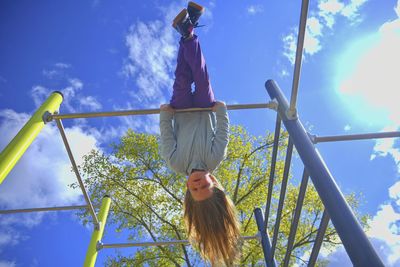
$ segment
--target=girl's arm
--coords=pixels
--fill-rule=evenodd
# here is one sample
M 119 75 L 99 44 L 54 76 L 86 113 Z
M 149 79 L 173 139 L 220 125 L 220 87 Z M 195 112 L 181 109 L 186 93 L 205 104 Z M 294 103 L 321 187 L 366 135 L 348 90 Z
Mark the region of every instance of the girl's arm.
M 161 145 L 160 143 L 161 149 L 161 157 L 169 163 L 171 157 L 174 152 L 175 152 L 176 148 L 176 139 L 174 134 L 172 125 L 172 121 L 174 114 L 174 109 L 168 105 L 161 105 L 160 110 L 160 125 Z
M 228 141 L 229 143 L 229 119 L 225 103 L 221 102 L 217 102 L 212 110 L 216 111 L 216 131 L 215 135 L 211 149 L 211 155 L 209 163 L 207 164 L 210 169 L 215 169 L 226 156 Z

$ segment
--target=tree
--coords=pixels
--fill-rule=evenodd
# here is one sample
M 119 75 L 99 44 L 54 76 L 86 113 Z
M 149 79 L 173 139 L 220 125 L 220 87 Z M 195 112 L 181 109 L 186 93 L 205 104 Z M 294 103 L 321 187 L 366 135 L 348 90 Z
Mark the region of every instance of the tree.
M 80 168 L 85 178 L 84 181 L 94 203 L 100 203 L 104 195 L 112 195 L 112 205 L 108 223 L 116 226 L 117 231 L 130 232 L 129 241 L 134 242 L 146 240 L 158 241 L 182 239 L 186 239 L 182 217 L 182 209 L 186 178 L 171 171 L 159 155 L 159 136 L 128 130 L 118 143 L 112 146 L 112 154 L 106 155 L 94 150 L 84 157 L 84 163 Z M 242 225 L 242 236 L 256 235 L 257 230 L 253 215 L 253 208 L 265 206 L 268 188 L 268 179 L 273 142 L 273 134 L 269 133 L 264 137 L 256 137 L 251 135 L 241 126 L 232 127 L 227 157 L 220 165 L 215 174 L 236 205 Z M 190 246 L 178 245 L 177 246 L 140 247 L 133 255 L 128 257 L 118 254 L 114 257 L 108 259 L 107 266 L 203 266 L 204 262 Z M 322 216 L 323 206 L 314 188 L 309 185 L 305 199 L 294 246 L 291 252 L 291 264 L 303 261 L 301 257 L 306 251 L 310 250 L 316 235 L 318 224 Z M 291 220 L 298 193 L 293 177 L 290 177 L 275 255 L 278 262 L 282 261 L 285 254 L 287 240 L 289 235 Z M 288 134 L 284 131 L 279 142 L 279 151 L 276 166 L 276 176 L 273 191 L 269 230 L 272 234 L 275 220 L 274 212 L 277 208 L 278 200 L 284 165 L 285 149 Z M 261 246 L 257 240 L 243 242 L 240 266 L 264 266 Z M 332 248 L 339 242 L 335 229 L 329 224 L 323 244 L 327 249 Z M 87 222 L 90 218 L 88 212 L 81 214 L 83 222 Z M 358 204 L 354 195 L 352 195 L 350 204 L 355 208 Z M 364 224 L 366 218 L 362 217 Z

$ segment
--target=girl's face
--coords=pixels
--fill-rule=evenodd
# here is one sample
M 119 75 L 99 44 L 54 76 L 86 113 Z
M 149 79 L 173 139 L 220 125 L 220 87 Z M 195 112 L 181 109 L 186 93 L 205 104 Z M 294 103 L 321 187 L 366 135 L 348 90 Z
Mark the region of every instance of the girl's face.
M 201 201 L 206 199 L 210 197 L 213 193 L 215 179 L 209 172 L 203 171 L 194 171 L 189 177 L 187 182 L 187 186 L 192 196 L 195 201 Z

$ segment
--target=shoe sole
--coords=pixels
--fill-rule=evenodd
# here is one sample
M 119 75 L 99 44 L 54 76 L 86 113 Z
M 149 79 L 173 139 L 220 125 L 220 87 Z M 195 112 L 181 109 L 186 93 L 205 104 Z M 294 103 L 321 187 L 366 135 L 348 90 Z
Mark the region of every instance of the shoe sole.
M 188 7 L 191 7 L 197 10 L 202 13 L 204 12 L 205 8 L 202 6 L 194 2 L 190 1 L 188 4 Z
M 183 9 L 174 19 L 172 25 L 175 29 L 177 25 L 187 14 L 188 14 L 186 9 Z

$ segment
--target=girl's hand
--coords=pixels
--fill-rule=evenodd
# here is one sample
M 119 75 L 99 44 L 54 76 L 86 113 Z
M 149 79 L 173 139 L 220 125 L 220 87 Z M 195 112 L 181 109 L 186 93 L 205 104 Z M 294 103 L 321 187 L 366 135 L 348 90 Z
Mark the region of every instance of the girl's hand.
M 220 106 L 226 106 L 226 104 L 225 103 L 220 101 L 216 101 L 213 107 L 212 106 L 212 111 L 215 112 L 216 112 L 216 109 Z
M 166 111 L 172 113 L 176 112 L 175 111 L 169 104 L 163 104 L 160 106 L 160 110 L 162 111 Z

